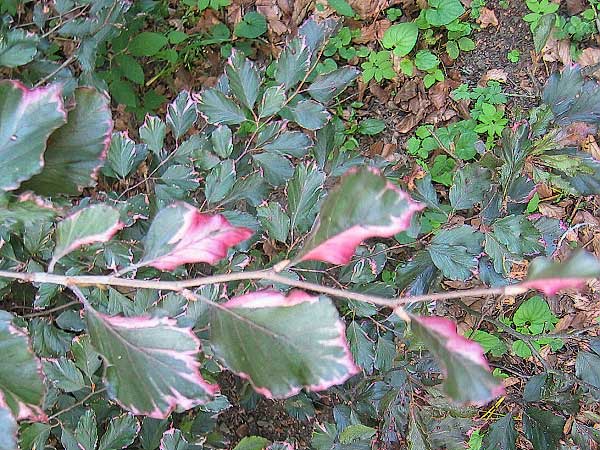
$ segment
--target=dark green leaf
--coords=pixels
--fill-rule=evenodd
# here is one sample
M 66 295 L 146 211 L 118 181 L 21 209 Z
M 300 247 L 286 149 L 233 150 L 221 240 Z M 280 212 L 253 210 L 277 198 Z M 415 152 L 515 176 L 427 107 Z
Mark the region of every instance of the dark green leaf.
M 285 90 L 285 86 L 271 86 L 265 90 L 259 108 L 259 117 L 263 118 L 278 113 L 284 106 L 286 101 Z
M 462 169 L 458 170 L 454 176 L 453 184 L 450 189 L 449 196 L 450 202 L 453 207 L 458 210 L 472 208 L 474 205 L 482 202 L 486 193 L 490 192 L 491 186 L 491 174 L 489 169 L 484 168 L 477 164 L 467 164 Z
M 266 18 L 258 12 L 250 11 L 244 15 L 243 19 L 235 27 L 234 32 L 236 36 L 246 38 L 253 39 L 258 37 L 267 31 L 267 25 Z
M 533 33 L 534 47 L 536 52 L 540 53 L 545 46 L 550 36 L 556 20 L 556 15 L 552 13 L 543 15 L 538 21 L 537 25 Z
M 484 236 L 466 224 L 452 229 L 442 231 L 433 238 L 429 247 L 428 251 L 434 264 L 441 270 L 445 277 L 455 280 L 466 280 L 472 276 L 477 267 L 477 257 L 481 252 L 481 242 Z
M 114 60 L 117 64 L 120 70 L 124 77 L 137 84 L 143 85 L 145 80 L 144 73 L 142 66 L 138 63 L 136 59 L 128 55 L 124 54 L 119 54 L 114 57 Z
M 283 84 L 286 90 L 294 86 L 304 78 L 309 69 L 310 59 L 310 52 L 304 40 L 294 39 L 281 53 L 277 62 L 275 73 L 275 78 L 278 84 Z
M 103 168 L 103 172 L 110 176 L 114 176 L 124 180 L 145 158 L 147 154 L 147 146 L 143 144 L 136 145 L 134 141 L 129 138 L 126 132 L 120 132 L 118 133 L 113 133 L 108 153 L 107 159 L 108 165 Z
M 583 380 L 599 389 L 600 389 L 600 356 L 586 351 L 580 351 L 577 355 L 575 365 L 576 375 Z
M 132 414 L 125 414 L 112 419 L 111 420 L 106 431 L 100 440 L 98 447 L 98 450 L 117 450 L 125 448 L 132 444 L 136 437 L 140 429 L 140 425 L 137 419 Z
M 553 414 L 549 411 L 531 407 L 525 410 L 523 414 L 523 431 L 528 440 L 533 444 L 534 450 L 558 450 L 560 441 L 563 435 L 563 428 L 565 424 L 565 420 L 561 417 Z
M 286 243 L 290 228 L 290 219 L 279 204 L 275 202 L 271 202 L 266 205 L 257 207 L 257 215 L 261 224 L 266 230 L 271 239 Z
M 482 449 L 489 450 L 516 450 L 516 445 L 517 433 L 515 429 L 515 423 L 511 413 L 506 415 L 493 423 L 490 427 L 483 440 Z
M 303 165 L 297 165 L 293 178 L 287 183 L 288 205 L 288 211 L 291 221 L 291 229 L 303 233 L 309 230 L 313 223 L 318 211 L 319 202 L 323 193 L 323 187 L 325 180 L 325 174 L 313 166 Z
M 72 361 L 62 357 L 58 359 L 44 362 L 44 372 L 56 387 L 66 392 L 74 392 L 83 389 L 85 386 L 83 376 Z
M 335 10 L 340 15 L 349 17 L 353 17 L 355 14 L 352 8 L 346 0 L 328 0 L 329 6 Z
M 350 83 L 358 77 L 359 71 L 355 67 L 349 66 L 345 66 L 328 73 L 317 76 L 307 90 L 313 99 L 326 104 L 339 94 L 350 85 Z
M 167 37 L 160 33 L 154 32 L 142 32 L 134 37 L 128 44 L 127 49 L 133 56 L 154 56 L 164 47 L 169 43 Z
M 328 122 L 331 117 L 329 113 L 323 106 L 323 105 L 313 100 L 302 100 L 294 106 L 289 108 L 289 111 L 295 122 L 302 127 L 311 130 L 317 130 L 323 127 Z

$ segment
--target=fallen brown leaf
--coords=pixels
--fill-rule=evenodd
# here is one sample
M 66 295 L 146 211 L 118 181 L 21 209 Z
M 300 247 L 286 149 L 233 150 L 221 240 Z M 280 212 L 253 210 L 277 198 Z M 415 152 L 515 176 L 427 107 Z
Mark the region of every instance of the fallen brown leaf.
M 365 44 L 379 40 L 381 40 L 386 30 L 391 26 L 391 22 L 387 19 L 383 19 L 374 22 L 369 25 L 362 27 L 360 36 L 356 37 L 353 41 L 358 44 Z
M 486 7 L 482 7 L 480 11 L 480 15 L 477 21 L 481 26 L 481 28 L 488 28 L 486 27 L 491 26 L 498 27 L 499 23 L 494 11 Z
M 554 205 L 546 203 L 540 203 L 538 207 L 541 214 L 548 217 L 557 219 L 561 219 L 565 218 L 566 213 L 564 208 Z
M 498 81 L 504 83 L 508 82 L 508 76 L 507 72 L 502 69 L 491 69 L 486 72 L 482 77 L 479 84 L 485 85 L 490 80 Z
M 551 35 L 548 40 L 545 46 L 542 50 L 543 60 L 549 62 L 560 62 L 564 65 L 572 64 L 572 60 L 570 52 L 570 42 L 567 40 L 557 40 Z
M 575 15 L 579 14 L 585 10 L 588 6 L 588 2 L 585 0 L 566 0 L 566 5 L 567 11 L 569 15 Z

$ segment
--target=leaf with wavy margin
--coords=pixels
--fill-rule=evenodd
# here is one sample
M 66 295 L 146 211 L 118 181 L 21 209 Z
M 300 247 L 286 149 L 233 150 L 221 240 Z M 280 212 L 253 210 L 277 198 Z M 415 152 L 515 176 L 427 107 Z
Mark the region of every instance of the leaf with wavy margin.
M 483 404 L 503 394 L 504 390 L 501 380 L 492 375 L 482 347 L 477 343 L 468 339 L 457 333 L 456 324 L 449 319 L 438 317 L 411 316 L 411 325 L 414 332 L 426 345 L 441 362 L 445 373 L 444 391 L 453 399 L 462 403 L 477 404 Z
M 295 395 L 303 388 L 313 391 L 320 391 L 344 382 L 360 370 L 353 361 L 345 336 L 345 325 L 340 319 L 336 309 L 329 298 L 309 295 L 302 291 L 293 290 L 286 297 L 282 292 L 271 290 L 261 290 L 233 298 L 225 303 L 212 306 L 211 311 L 211 343 L 217 355 L 233 372 L 250 381 L 256 391 L 269 398 L 285 398 Z
M 40 362 L 32 350 L 26 333 L 12 324 L 13 315 L 5 311 L 0 311 L 0 354 L 3 358 L 0 362 L 0 416 L 4 416 L 4 426 L 10 428 L 11 424 L 10 417 L 7 416 L 6 411 L 10 412 L 15 420 L 29 419 L 33 421 L 46 421 L 46 416 L 42 408 L 42 404 L 46 390 L 43 382 L 42 367 Z
M 228 249 L 244 241 L 252 236 L 253 231 L 247 228 L 232 226 L 224 216 L 203 214 L 197 209 L 187 203 L 176 203 L 158 212 L 146 236 L 144 256 L 140 264 L 144 266 L 151 266 L 161 270 L 172 270 L 181 265 L 188 263 L 204 262 L 213 264 L 226 256 Z
M 97 173 L 104 163 L 111 141 L 113 125 L 109 96 L 92 88 L 82 87 L 75 90 L 75 107 L 68 112 L 67 124 L 55 131 L 50 137 L 44 157 L 45 165 L 41 173 L 25 183 L 24 187 L 44 195 L 67 194 L 77 195 L 85 187 L 95 186 L 97 177 Z
M 200 342 L 191 329 L 178 326 L 176 321 L 168 318 L 107 316 L 98 312 L 88 305 L 86 309 L 86 318 L 92 344 L 103 357 L 106 364 L 106 380 L 109 396 L 121 406 L 137 415 L 142 414 L 158 419 L 165 418 L 175 409 L 179 411 L 186 410 L 207 402 L 218 390 L 218 386 L 207 383 L 200 374 L 199 367 Z
M 51 271 L 60 258 L 82 246 L 99 242 L 107 242 L 124 226 L 119 219 L 119 213 L 116 209 L 106 205 L 98 204 L 80 210 L 66 217 L 63 221 L 59 222 L 56 228 L 56 244 L 52 259 L 49 264 L 49 270 Z
M 326 198 L 321 208 L 314 230 L 306 241 L 300 254 L 300 261 L 315 260 L 338 264 L 345 264 L 349 262 L 357 246 L 366 239 L 373 237 L 390 237 L 409 228 L 412 216 L 416 212 L 422 210 L 424 206 L 412 200 L 408 194 L 398 188 L 389 181 L 375 168 L 364 167 L 359 169 L 351 169 L 343 177 L 341 182 Z
M 600 261 L 593 255 L 583 250 L 574 252 L 567 260 L 561 262 L 557 262 L 550 259 L 541 257 L 535 259 L 530 263 L 527 278 L 516 287 L 539 290 L 547 295 L 553 295 L 563 289 L 573 288 L 578 289 L 582 288 L 589 279 L 600 278 Z
M 57 129 L 66 123 L 67 116 L 61 94 L 61 86 L 55 85 L 34 89 L 30 89 L 16 81 L 2 80 L 0 84 L 0 152 L 0 190 L 13 190 L 18 188 L 21 183 L 41 171 L 44 165 L 44 153 L 49 136 Z

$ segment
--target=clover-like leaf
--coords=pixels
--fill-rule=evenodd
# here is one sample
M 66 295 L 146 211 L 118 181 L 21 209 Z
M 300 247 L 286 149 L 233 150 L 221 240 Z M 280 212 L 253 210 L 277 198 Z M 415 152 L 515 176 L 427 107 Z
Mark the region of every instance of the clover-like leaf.
M 52 259 L 49 265 L 49 270 L 51 271 L 60 258 L 82 246 L 98 242 L 107 242 L 124 226 L 119 220 L 119 211 L 107 205 L 99 204 L 84 208 L 67 217 L 57 225 L 56 232 L 56 244 Z
M 410 225 L 412 214 L 424 207 L 412 200 L 409 195 L 395 186 L 375 169 L 367 167 L 348 171 L 337 188 L 328 195 L 323 203 L 314 230 L 305 243 L 300 255 L 300 260 L 318 260 L 340 265 L 349 262 L 357 246 L 366 239 L 372 237 L 389 237 L 407 229 Z
M 3 358 L 0 362 L 0 428 L 10 429 L 13 425 L 11 418 L 18 420 L 25 419 L 36 421 L 46 420 L 46 416 L 42 408 L 42 404 L 46 389 L 43 382 L 41 364 L 31 349 L 26 333 L 12 324 L 13 317 L 10 313 L 0 310 L 0 354 Z
M 168 318 L 134 317 L 109 317 L 88 306 L 86 310 L 86 318 L 92 344 L 103 357 L 106 365 L 106 380 L 109 396 L 124 408 L 135 414 L 142 414 L 155 418 L 166 418 L 174 409 L 187 410 L 204 403 L 218 391 L 218 386 L 207 383 L 200 374 L 198 360 L 200 349 L 200 342 L 191 329 L 178 326 L 176 321 Z
M 231 225 L 227 219 L 221 215 L 212 215 L 204 214 L 189 204 L 177 203 L 159 211 L 151 225 L 145 240 L 145 250 L 141 265 L 154 267 L 163 270 L 170 270 L 187 263 L 204 262 L 213 264 L 226 256 L 228 249 L 249 238 L 254 233 L 250 229 Z
M 495 377 L 491 374 L 489 365 L 484 356 L 483 348 L 478 344 L 458 334 L 455 323 L 448 319 L 440 317 L 432 317 L 412 316 L 411 324 L 414 332 L 427 346 L 441 362 L 445 372 L 444 391 L 453 399 L 462 403 L 477 404 L 483 404 L 503 394 L 504 388 L 500 379 Z
M 287 296 L 275 290 L 264 290 L 236 297 L 223 304 L 215 304 L 211 309 L 211 343 L 216 353 L 229 369 L 251 382 L 256 391 L 270 398 L 285 398 L 296 394 L 303 388 L 314 391 L 324 390 L 333 385 L 341 384 L 360 370 L 353 362 L 345 337 L 345 327 L 330 299 L 326 297 L 313 297 L 301 291 L 292 291 Z
M 530 264 L 527 277 L 519 286 L 525 288 L 532 289 L 536 289 L 547 295 L 553 295 L 562 289 L 573 288 L 580 288 L 585 285 L 587 280 L 595 278 L 600 278 L 600 261 L 589 253 L 581 250 L 576 252 L 563 262 L 555 262 L 548 258 L 539 257 L 533 260 Z
M 69 111 L 67 123 L 51 135 L 44 155 L 45 165 L 41 173 L 25 183 L 24 187 L 45 195 L 66 194 L 77 194 L 85 187 L 94 186 L 98 171 L 104 163 L 111 140 L 113 125 L 109 99 L 107 95 L 92 88 L 83 87 L 75 89 L 75 107 Z
M 19 187 L 21 183 L 42 170 L 44 163 L 43 155 L 46 148 L 47 141 L 51 133 L 66 123 L 66 115 L 61 94 L 61 88 L 57 85 L 30 90 L 19 82 L 6 80 L 0 82 L 0 122 L 2 126 L 0 130 L 0 190 L 13 190 Z

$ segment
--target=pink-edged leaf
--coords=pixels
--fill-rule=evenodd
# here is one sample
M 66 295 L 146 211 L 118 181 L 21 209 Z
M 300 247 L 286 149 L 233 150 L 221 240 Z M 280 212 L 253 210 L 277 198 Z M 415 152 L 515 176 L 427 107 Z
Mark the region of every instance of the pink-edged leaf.
M 390 237 L 408 228 L 413 214 L 425 207 L 412 200 L 409 195 L 398 188 L 390 182 L 374 168 L 364 167 L 359 169 L 351 169 L 343 177 L 341 182 L 327 197 L 323 203 L 314 229 L 304 245 L 300 255 L 300 260 L 315 260 L 339 264 L 345 264 L 349 262 L 357 246 L 366 239 L 373 237 Z
M 201 375 L 199 370 L 200 342 L 191 329 L 178 326 L 176 321 L 168 318 L 106 316 L 87 306 L 86 318 L 92 344 L 103 357 L 106 364 L 106 380 L 109 396 L 124 408 L 135 414 L 141 414 L 156 418 L 166 418 L 175 408 L 179 411 L 187 410 L 206 402 L 218 391 L 218 386 L 207 383 Z
M 13 315 L 5 311 L 0 311 L 0 416 L 5 416 L 4 423 L 10 425 L 8 413 L 16 420 L 28 419 L 34 421 L 46 421 L 46 416 L 41 407 L 46 390 L 44 385 L 41 363 L 30 347 L 28 338 L 26 333 L 12 324 Z
M 474 404 L 484 404 L 497 397 L 504 394 L 504 388 L 500 379 L 492 375 L 482 347 L 477 343 L 468 339 L 457 333 L 456 324 L 449 319 L 438 317 L 411 316 L 411 325 L 414 333 L 438 359 L 441 363 L 445 372 L 444 391 L 453 399 L 461 403 Z
M 66 217 L 63 221 L 59 222 L 56 228 L 56 245 L 54 250 L 53 257 L 49 265 L 50 272 L 61 257 L 85 245 L 101 242 L 106 242 L 112 238 L 123 226 L 119 219 L 119 211 L 107 205 L 97 204 L 82 209 Z
M 74 94 L 75 106 L 69 111 L 67 124 L 55 131 L 50 137 L 44 157 L 45 165 L 41 173 L 24 184 L 24 188 L 30 189 L 38 193 L 45 195 L 67 194 L 74 195 L 79 194 L 83 188 L 95 185 L 98 171 L 104 163 L 111 140 L 113 125 L 109 97 L 93 88 L 81 87 L 76 89 Z
M 44 153 L 47 141 L 51 133 L 66 123 L 67 116 L 62 99 L 60 85 L 55 85 L 34 89 L 29 89 L 20 83 L 15 81 L 2 80 L 0 86 L 0 191 L 17 189 L 21 183 L 41 171 L 44 165 Z
M 582 288 L 588 280 L 595 278 L 600 278 L 600 261 L 590 253 L 581 250 L 575 252 L 566 260 L 562 262 L 557 262 L 550 259 L 541 257 L 533 260 L 529 267 L 527 278 L 523 282 L 516 286 L 529 289 L 535 289 L 540 291 L 547 295 L 553 295 L 563 289 L 573 288 L 578 289 Z
M 352 358 L 345 336 L 345 325 L 340 319 L 336 309 L 329 298 L 312 296 L 302 291 L 295 290 L 286 295 L 275 290 L 262 290 L 233 298 L 227 302 L 211 308 L 211 343 L 217 355 L 229 369 L 251 382 L 255 390 L 269 398 L 285 398 L 296 394 L 303 388 L 314 391 L 319 391 L 344 382 L 359 371 Z
M 151 225 L 146 237 L 144 255 L 141 264 L 163 270 L 172 270 L 181 265 L 188 263 L 204 262 L 214 264 L 226 256 L 228 249 L 248 239 L 253 233 L 251 229 L 231 225 L 222 215 L 212 215 L 204 214 L 189 204 L 179 202 L 159 211 Z

